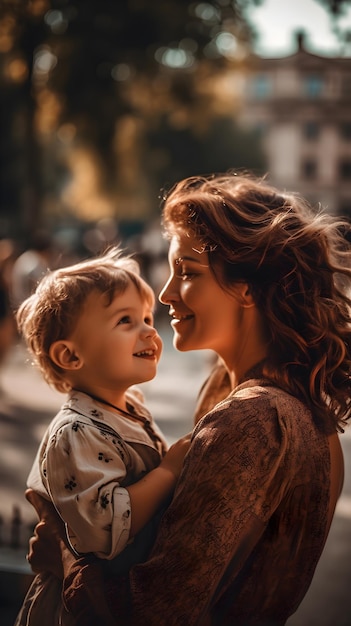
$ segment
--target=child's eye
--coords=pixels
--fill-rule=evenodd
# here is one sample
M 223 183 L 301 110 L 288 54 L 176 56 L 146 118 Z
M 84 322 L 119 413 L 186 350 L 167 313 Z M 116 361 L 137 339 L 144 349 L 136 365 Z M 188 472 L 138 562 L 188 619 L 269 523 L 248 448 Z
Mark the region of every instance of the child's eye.
M 144 319 L 144 321 L 147 325 L 152 326 L 154 325 L 154 321 L 152 316 L 146 316 Z
M 131 319 L 130 316 L 126 315 L 127 316 L 124 316 L 119 320 L 117 324 L 119 325 L 120 324 L 126 324 L 131 323 Z

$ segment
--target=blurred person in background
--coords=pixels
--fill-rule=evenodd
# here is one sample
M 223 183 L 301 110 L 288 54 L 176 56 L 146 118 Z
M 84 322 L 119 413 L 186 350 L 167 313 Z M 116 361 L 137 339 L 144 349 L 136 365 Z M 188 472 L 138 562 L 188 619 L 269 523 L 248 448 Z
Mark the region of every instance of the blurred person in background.
M 18 257 L 14 263 L 11 278 L 11 301 L 14 308 L 16 308 L 29 296 L 33 293 L 39 281 L 52 266 L 53 241 L 51 236 L 47 231 L 39 230 L 32 237 L 28 248 L 21 254 Z

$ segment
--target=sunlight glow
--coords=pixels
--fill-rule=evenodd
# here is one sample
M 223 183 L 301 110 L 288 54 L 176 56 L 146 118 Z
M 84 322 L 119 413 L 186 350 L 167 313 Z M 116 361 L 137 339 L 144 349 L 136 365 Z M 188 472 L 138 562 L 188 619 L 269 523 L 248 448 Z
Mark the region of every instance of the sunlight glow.
M 235 36 L 229 32 L 222 32 L 216 36 L 215 43 L 217 48 L 220 54 L 228 58 L 235 58 L 236 56 L 238 46 L 237 45 L 237 40 Z
M 194 57 L 191 51 L 180 48 L 171 48 L 161 47 L 156 51 L 155 55 L 155 59 L 161 64 L 170 68 L 177 69 L 181 69 L 188 68 L 192 66 L 194 62 Z
M 33 72 L 38 75 L 48 74 L 57 64 L 57 58 L 46 45 L 42 47 L 37 49 L 34 54 L 34 67 Z
M 308 49 L 317 54 L 340 54 L 341 43 L 336 33 L 329 13 L 317 0 L 265 0 L 259 6 L 248 5 L 244 12 L 253 25 L 258 34 L 258 38 L 255 47 L 256 53 L 263 56 L 281 56 L 291 54 L 296 50 L 296 44 L 294 34 L 297 30 L 305 30 Z M 342 28 L 351 30 L 351 5 L 345 8 L 345 15 L 337 20 L 337 25 Z

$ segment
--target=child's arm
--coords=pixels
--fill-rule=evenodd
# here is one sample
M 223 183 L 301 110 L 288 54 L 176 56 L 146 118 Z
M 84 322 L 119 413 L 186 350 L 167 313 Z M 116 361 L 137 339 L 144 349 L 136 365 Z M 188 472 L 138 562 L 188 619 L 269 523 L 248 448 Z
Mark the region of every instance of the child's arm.
M 67 524 L 68 537 L 73 549 L 80 553 L 93 552 L 100 558 L 111 559 L 118 555 L 126 546 L 129 540 L 152 516 L 171 493 L 175 486 L 187 448 L 186 438 L 174 445 L 158 467 L 154 477 L 148 475 L 140 480 L 142 486 L 146 480 L 146 489 L 141 486 L 130 487 L 134 501 L 134 513 L 132 509 L 131 497 L 126 487 L 121 486 L 126 479 L 129 465 L 129 454 L 121 439 L 85 422 L 69 422 L 57 428 L 48 441 L 42 456 L 41 475 L 48 492 L 57 510 Z M 138 506 L 140 488 L 144 497 Z M 145 512 L 140 513 L 141 507 L 145 507 Z M 149 496 L 151 501 L 145 503 Z M 133 525 L 131 534 L 132 517 Z
M 171 446 L 158 467 L 148 473 L 141 480 L 126 488 L 129 493 L 131 508 L 131 515 L 130 538 L 136 535 L 156 513 L 171 494 L 172 494 L 181 471 L 184 458 L 188 450 L 190 443 L 191 436 L 189 433 Z

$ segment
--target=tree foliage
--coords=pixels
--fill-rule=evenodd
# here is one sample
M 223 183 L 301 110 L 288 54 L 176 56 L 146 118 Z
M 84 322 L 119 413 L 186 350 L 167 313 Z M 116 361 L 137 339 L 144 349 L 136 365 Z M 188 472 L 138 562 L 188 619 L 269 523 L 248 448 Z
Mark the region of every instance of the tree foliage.
M 346 10 L 350 9 L 351 4 L 351 0 L 316 0 L 322 5 L 326 8 L 330 15 L 332 27 L 339 40 L 346 49 L 351 43 L 351 31 L 349 28 L 345 28 L 340 25 L 340 21 L 345 14 Z
M 66 207 L 68 211 L 81 200 L 64 199 L 63 191 L 72 176 L 79 154 L 89 154 L 91 167 L 97 172 L 96 192 L 110 196 L 112 206 L 118 197 L 128 198 L 134 195 L 141 211 L 148 211 L 147 194 L 153 198 L 158 187 L 184 173 L 219 170 L 238 166 L 264 168 L 258 142 L 235 127 L 234 110 L 218 111 L 215 82 L 222 69 L 240 65 L 252 48 L 253 31 L 244 16 L 248 4 L 258 4 L 265 0 L 217 0 L 213 1 L 155 0 L 0 0 L 0 76 L 3 104 L 1 127 L 2 215 L 15 216 L 24 233 L 34 228 L 46 214 L 58 217 Z
M 67 160 L 57 137 L 73 135 L 75 145 L 88 147 L 96 156 L 104 189 L 111 193 L 125 182 L 124 169 L 117 161 L 123 159 L 123 151 L 117 145 L 116 128 L 129 126 L 125 122 L 133 118 L 135 127 L 140 129 L 133 139 L 145 153 L 148 149 L 147 142 L 154 130 L 160 141 L 162 127 L 169 127 L 163 138 L 163 150 L 167 153 L 167 138 L 178 131 L 190 141 L 195 131 L 199 142 L 199 118 L 202 118 L 203 138 L 211 126 L 211 101 L 216 94 L 204 95 L 198 87 L 202 67 L 218 71 L 230 60 L 240 57 L 250 43 L 251 31 L 242 14 L 242 0 L 220 0 L 213 2 L 186 2 L 182 0 L 68 0 L 2 0 L 0 7 L 0 45 L 1 83 L 5 104 L 2 132 L 3 198 L 5 212 L 19 212 L 25 230 L 41 219 L 46 192 L 59 195 Z M 158 173 L 153 170 L 158 183 L 167 163 L 177 158 L 168 155 Z M 138 186 L 137 172 L 130 183 Z M 196 131 L 191 127 L 196 110 Z M 183 115 L 183 123 L 179 129 L 179 119 Z

